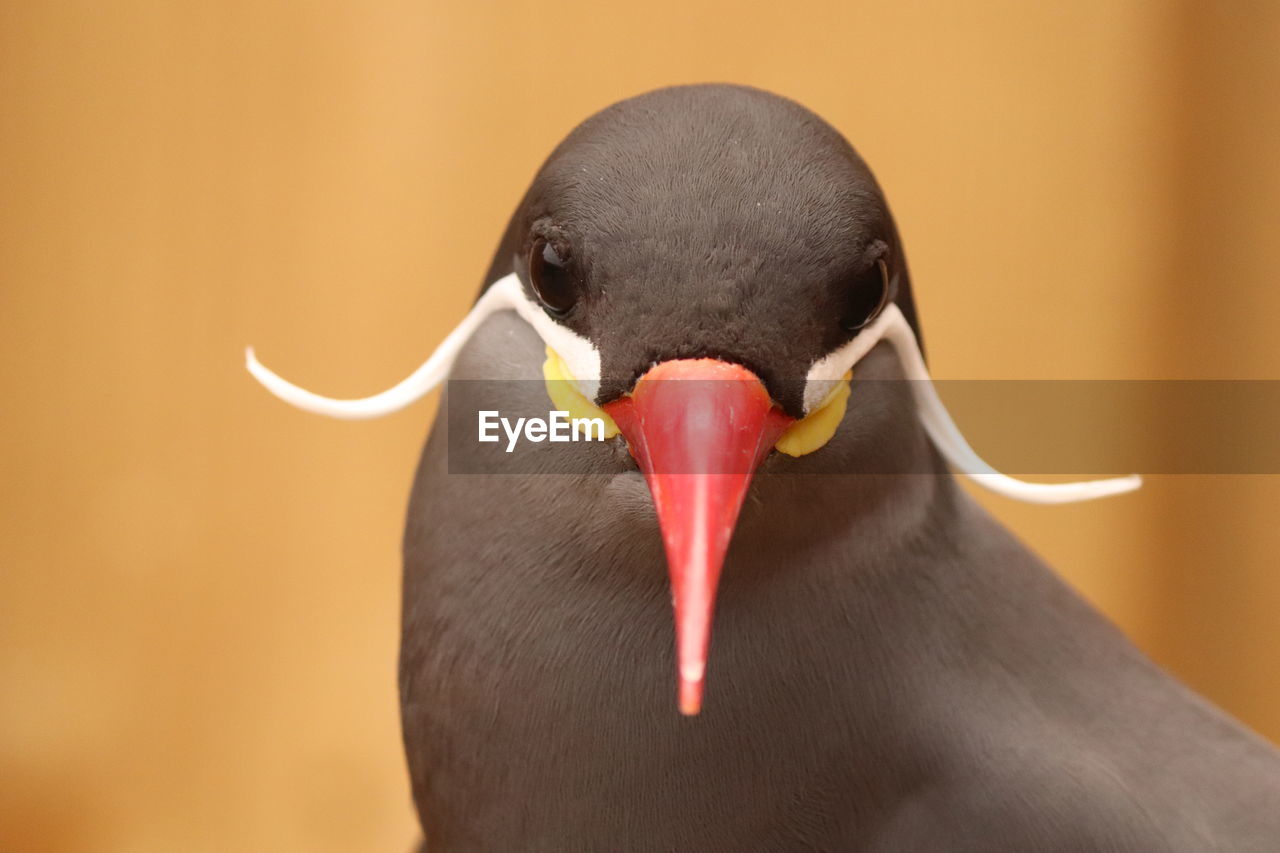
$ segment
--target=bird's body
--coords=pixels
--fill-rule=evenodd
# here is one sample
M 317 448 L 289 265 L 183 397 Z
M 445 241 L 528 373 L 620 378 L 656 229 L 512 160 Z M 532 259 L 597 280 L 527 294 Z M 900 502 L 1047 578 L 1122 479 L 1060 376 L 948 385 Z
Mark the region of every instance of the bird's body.
M 901 458 L 933 459 L 936 476 L 824 476 L 819 453 L 795 461 L 774 457 L 761 468 L 730 551 L 717 611 L 713 689 L 699 718 L 682 718 L 671 705 L 671 609 L 657 526 L 644 484 L 612 447 L 597 447 L 596 475 L 447 475 L 446 451 L 463 449 L 436 428 L 419 469 L 408 519 L 401 675 L 404 725 L 415 796 L 432 853 L 652 851 L 875 851 L 881 853 L 1148 851 L 1270 853 L 1280 848 L 1280 761 L 1271 747 L 1160 671 L 958 488 L 918 427 L 886 443 L 883 430 L 912 405 L 906 387 L 874 380 L 899 375 L 891 350 L 882 346 L 861 364 L 850 413 L 865 427 L 844 432 L 825 450 L 856 455 L 872 444 Z M 506 314 L 487 323 L 454 371 L 460 378 L 532 379 L 542 344 L 518 319 Z M 528 399 L 510 402 L 514 413 L 546 409 L 530 381 Z M 547 470 L 556 470 L 556 455 L 582 452 L 577 445 L 544 445 Z
M 578 127 L 541 168 L 502 240 L 484 286 L 524 313 L 488 315 L 453 364 L 454 384 L 420 462 L 407 519 L 400 680 L 407 761 L 430 853 L 751 853 L 755 851 L 1082 853 L 1274 853 L 1280 849 L 1280 757 L 1272 747 L 1160 671 L 959 488 L 947 467 L 957 445 L 936 405 L 903 378 L 923 371 L 909 328 L 919 329 L 901 242 L 878 186 L 852 148 L 822 120 L 792 102 L 740 86 L 666 89 L 613 106 Z M 605 442 L 529 445 L 511 457 L 511 473 L 477 473 L 494 450 L 468 436 L 477 405 L 513 418 L 548 415 L 542 363 L 559 346 L 590 407 L 614 417 L 623 435 Z M 331 402 L 287 384 L 251 360 L 250 368 L 276 393 L 313 410 L 355 418 L 397 407 L 432 385 L 443 362 L 434 357 L 401 387 L 363 402 Z M 672 459 L 750 460 L 744 471 L 664 471 Z M 659 379 L 731 376 L 698 399 Z M 794 429 L 809 429 L 794 456 L 769 450 Z M 840 378 L 855 361 L 846 409 L 830 409 Z M 835 411 L 834 434 L 812 429 L 812 416 Z M 1019 485 L 1019 496 L 1057 488 Z M 714 645 L 705 647 L 714 602 Z

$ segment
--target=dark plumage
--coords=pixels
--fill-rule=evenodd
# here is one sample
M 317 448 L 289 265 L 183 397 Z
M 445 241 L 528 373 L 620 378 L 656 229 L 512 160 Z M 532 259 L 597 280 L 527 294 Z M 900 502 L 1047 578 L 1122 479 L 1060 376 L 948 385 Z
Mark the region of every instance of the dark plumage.
M 1272 747 L 1160 671 L 959 489 L 917 421 L 906 383 L 876 382 L 902 375 L 893 350 L 882 344 L 858 365 L 848 412 L 833 441 L 811 456 L 767 458 L 742 511 L 721 582 L 705 710 L 682 718 L 673 705 L 672 619 L 663 548 L 648 491 L 624 443 L 537 445 L 534 468 L 572 475 L 462 476 L 468 442 L 448 442 L 446 417 L 439 418 L 421 459 L 406 524 L 401 686 L 404 732 L 414 795 L 432 853 L 602 853 L 606 851 L 1062 851 L 1161 851 L 1259 853 L 1280 850 L 1280 758 Z M 586 121 L 552 154 L 512 219 L 485 284 L 520 267 L 534 236 L 557 240 L 579 265 L 584 293 L 566 323 L 598 344 L 602 359 L 601 403 L 623 394 L 654 361 L 711 355 L 754 369 L 784 409 L 799 415 L 799 385 L 809 364 L 851 336 L 838 322 L 850 290 L 878 256 L 888 256 L 899 276 L 897 302 L 916 325 L 902 249 L 880 190 L 858 156 L 833 129 L 793 102 L 743 87 L 699 86 L 662 90 L 618 104 Z M 539 379 L 544 344 L 528 326 L 509 312 L 489 319 L 456 363 L 454 378 Z M 503 384 L 503 414 L 546 416 L 546 391 L 532 382 Z M 933 471 L 933 476 L 828 474 L 889 469 Z
M 852 284 L 869 270 L 881 253 L 901 271 L 898 304 L 915 325 L 909 280 L 893 222 L 876 181 L 852 147 L 834 129 L 798 104 L 757 90 L 727 86 L 691 86 L 663 90 L 621 102 L 588 119 L 563 141 L 544 164 L 512 219 L 485 281 L 490 283 L 513 269 L 512 257 L 522 258 L 533 235 L 549 230 L 566 236 L 586 275 L 586 296 L 566 324 L 597 343 L 602 353 L 602 401 L 620 395 L 656 360 L 717 355 L 753 368 L 791 415 L 799 414 L 798 385 L 783 382 L 803 377 L 809 365 L 852 335 L 838 325 Z

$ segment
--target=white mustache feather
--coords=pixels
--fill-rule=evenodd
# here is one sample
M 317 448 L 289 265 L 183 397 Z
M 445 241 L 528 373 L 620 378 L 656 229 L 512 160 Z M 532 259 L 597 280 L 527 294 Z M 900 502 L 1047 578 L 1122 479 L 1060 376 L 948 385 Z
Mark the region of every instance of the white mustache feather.
M 373 396 L 344 400 L 324 397 L 285 380 L 258 361 L 252 347 L 246 348 L 246 368 L 272 394 L 299 409 L 333 418 L 355 420 L 376 418 L 399 411 L 420 399 L 448 378 L 458 354 L 484 321 L 498 311 L 513 310 L 536 330 L 544 341 L 558 352 L 575 377 L 575 383 L 588 399 L 593 399 L 597 393 L 600 368 L 599 353 L 589 341 L 554 321 L 526 296 L 517 276 L 512 273 L 495 282 L 481 297 L 466 316 L 421 366 L 395 386 Z
M 911 385 L 921 422 L 937 448 L 957 471 L 995 493 L 1030 503 L 1055 504 L 1084 501 L 1125 493 L 1141 487 L 1140 475 L 1056 484 L 1031 483 L 1002 474 L 990 466 L 971 448 L 945 408 L 932 383 L 912 329 L 896 305 L 891 303 L 875 320 L 839 349 L 816 362 L 808 372 L 804 396 L 806 412 L 824 398 L 832 383 L 837 382 L 882 339 L 893 345 Z M 467 315 L 418 369 L 392 388 L 367 398 L 342 400 L 321 396 L 283 379 L 258 361 L 251 347 L 246 350 L 246 369 L 272 394 L 302 410 L 341 419 L 369 419 L 393 413 L 419 400 L 445 380 L 464 345 L 488 317 L 501 310 L 515 310 L 565 362 L 577 386 L 589 400 L 595 398 L 600 378 L 600 355 L 591 342 L 553 320 L 527 297 L 514 272 L 492 284 Z

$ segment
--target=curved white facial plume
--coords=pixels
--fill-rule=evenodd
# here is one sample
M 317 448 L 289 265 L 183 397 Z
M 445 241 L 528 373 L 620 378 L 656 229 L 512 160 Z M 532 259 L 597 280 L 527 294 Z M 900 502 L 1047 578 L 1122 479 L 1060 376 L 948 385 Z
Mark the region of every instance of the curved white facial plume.
M 447 378 L 458 355 L 466 343 L 487 318 L 501 310 L 513 310 L 536 330 L 545 343 L 555 349 L 571 372 L 575 385 L 590 400 L 597 394 L 600 371 L 599 353 L 591 342 L 551 319 L 540 307 L 526 296 L 516 274 L 512 273 L 495 282 L 476 303 L 468 314 L 418 369 L 392 388 L 367 398 L 341 400 L 321 396 L 287 381 L 259 363 L 251 346 L 246 351 L 246 366 L 250 373 L 275 396 L 302 410 L 341 419 L 370 419 L 393 413 L 410 405 L 431 391 Z
M 814 363 L 805 379 L 804 406 L 807 414 L 824 400 L 833 386 L 881 340 L 887 340 L 894 348 L 910 381 L 921 421 L 936 447 L 956 470 L 991 491 L 1026 502 L 1048 504 L 1076 502 L 1125 493 L 1140 488 L 1142 481 L 1139 475 L 1079 482 L 1049 484 L 1029 483 L 997 472 L 973 451 L 946 410 L 931 381 L 912 329 L 896 305 L 890 302 L 881 315 L 840 348 Z M 560 355 L 574 383 L 588 400 L 595 399 L 600 379 L 600 354 L 590 341 L 553 320 L 527 296 L 514 272 L 493 283 L 468 314 L 421 366 L 396 386 L 367 398 L 340 400 L 324 397 L 288 382 L 261 364 L 250 347 L 246 352 L 247 369 L 269 392 L 299 409 L 340 419 L 366 419 L 394 413 L 426 395 L 448 377 L 458 353 L 483 322 L 497 311 L 512 310 L 533 327 L 545 343 Z
M 1031 503 L 1052 504 L 1083 501 L 1134 491 L 1143 484 L 1140 475 L 1058 484 L 1029 483 L 1000 473 L 980 458 L 967 442 L 945 408 L 930 378 L 913 331 L 896 304 L 890 303 L 874 321 L 843 346 L 814 364 L 808 374 L 805 389 L 806 410 L 824 397 L 831 385 L 842 377 L 881 340 L 887 340 L 895 349 L 911 386 L 921 421 L 934 444 L 953 467 L 979 485 L 1002 495 Z

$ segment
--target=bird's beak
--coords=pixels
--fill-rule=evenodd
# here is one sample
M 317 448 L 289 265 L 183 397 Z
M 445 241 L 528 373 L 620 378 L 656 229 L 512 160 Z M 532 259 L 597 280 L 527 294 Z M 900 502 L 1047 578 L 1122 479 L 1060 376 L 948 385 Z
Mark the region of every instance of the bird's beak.
M 752 476 L 784 430 L 794 421 L 774 404 L 759 377 L 742 366 L 712 359 L 666 361 L 651 368 L 636 384 L 631 394 L 603 406 L 622 431 L 651 491 L 666 549 L 675 615 L 680 712 L 695 715 L 701 708 L 704 676 L 716 591 L 725 555 Z

